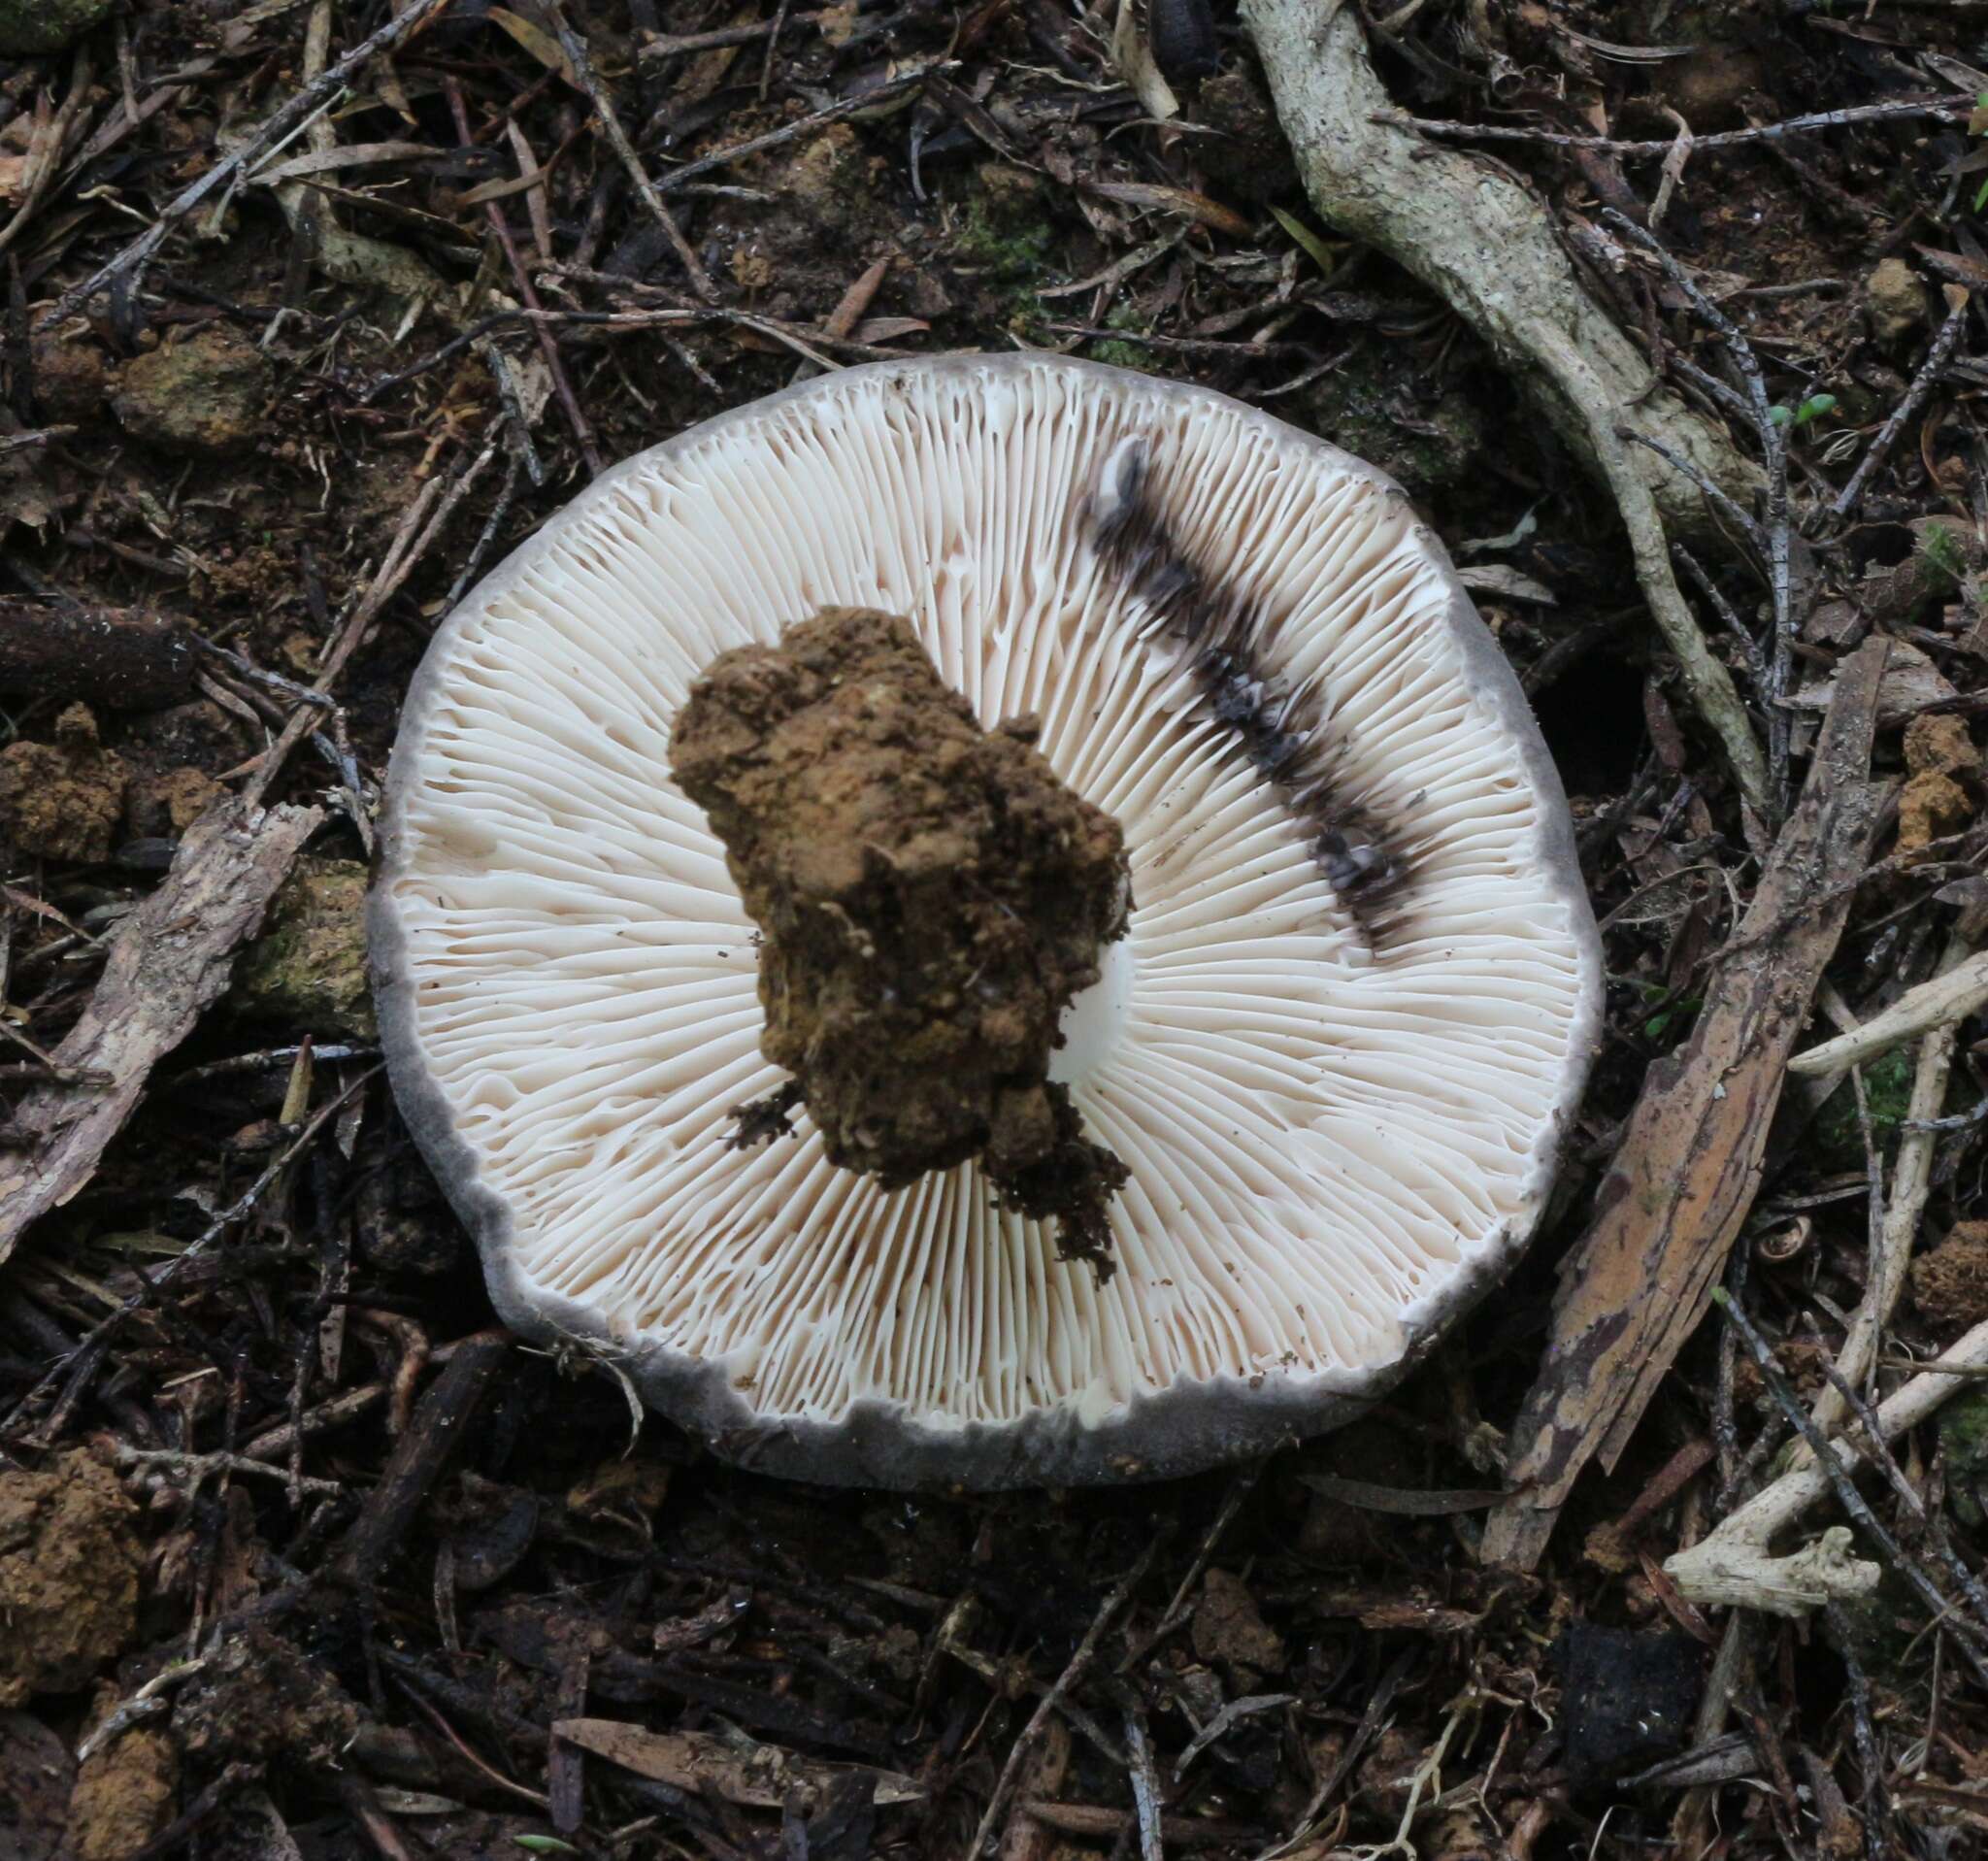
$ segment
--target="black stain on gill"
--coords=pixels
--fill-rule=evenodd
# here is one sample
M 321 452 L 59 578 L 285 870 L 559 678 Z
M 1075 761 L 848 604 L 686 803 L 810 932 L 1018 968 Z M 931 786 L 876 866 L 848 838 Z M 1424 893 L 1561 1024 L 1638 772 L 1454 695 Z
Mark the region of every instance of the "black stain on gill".
M 1313 861 L 1376 954 L 1400 928 L 1413 866 L 1405 836 L 1371 800 L 1356 797 L 1344 773 L 1344 744 L 1315 695 L 1287 688 L 1261 661 L 1267 619 L 1250 601 L 1198 565 L 1174 535 L 1151 488 L 1147 446 L 1133 439 L 1108 452 L 1089 496 L 1086 514 L 1099 556 L 1149 612 L 1141 638 L 1168 643 L 1182 653 L 1203 704 L 1263 781 L 1277 792 L 1306 829 Z

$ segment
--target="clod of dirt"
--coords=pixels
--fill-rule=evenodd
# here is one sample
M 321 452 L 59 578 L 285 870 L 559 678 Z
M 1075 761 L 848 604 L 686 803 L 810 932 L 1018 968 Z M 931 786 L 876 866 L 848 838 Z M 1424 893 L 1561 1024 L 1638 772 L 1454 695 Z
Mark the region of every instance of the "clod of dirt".
M 1390 1725 L 1381 1733 L 1355 1771 L 1355 1789 L 1360 1804 L 1381 1826 L 1394 1829 L 1415 1796 L 1419 1779 L 1426 1787 L 1426 1748 L 1413 1733 L 1397 1725 Z
M 1107 1199 L 1126 1179 L 1118 1159 L 1085 1139 L 1066 1090 L 1045 1080 L 1062 1011 L 1098 978 L 1100 949 L 1126 931 L 1128 866 L 1117 823 L 1069 790 L 1029 745 L 1031 725 L 981 731 L 966 700 L 946 687 L 903 618 L 833 608 L 787 629 L 779 648 L 745 647 L 718 657 L 694 686 L 671 738 L 672 771 L 726 846 L 730 870 L 762 935 L 759 991 L 767 1021 L 761 1050 L 797 1081 L 757 1129 L 779 1128 L 791 1105 L 804 1101 L 833 1162 L 898 1186 L 978 1155 L 1011 1204 L 1035 1217 L 1059 1216 L 1064 1252 L 1101 1257 Z
M 1914 1306 L 1929 1322 L 1941 1328 L 1963 1329 L 1988 1319 L 1988 1219 L 1956 1223 L 1944 1240 L 1910 1263 L 1909 1278 Z
M 1898 847 L 1901 852 L 1916 851 L 1938 838 L 1963 830 L 1973 817 L 1974 805 L 1967 783 L 1979 780 L 1981 760 L 1962 717 L 1948 714 L 1915 717 L 1905 728 L 1903 750 L 1909 776 L 1900 795 Z
M 1189 1629 L 1196 1657 L 1221 1668 L 1238 1689 L 1251 1692 L 1259 1676 L 1282 1670 L 1287 1656 L 1282 1638 L 1265 1623 L 1246 1582 L 1233 1574 L 1212 1567 L 1207 1574 Z
M 172 1820 L 179 1777 L 178 1748 L 162 1730 L 141 1726 L 128 1731 L 83 1762 L 69 1804 L 68 1851 L 75 1861 L 129 1861 Z
M 887 196 L 889 166 L 869 151 L 857 131 L 848 123 L 836 123 L 799 144 L 774 151 L 748 170 L 752 183 L 776 199 L 772 211 L 750 222 L 750 230 L 728 261 L 736 281 L 750 290 L 779 289 L 802 282 L 795 268 L 813 258 L 830 257 L 838 276 L 845 273 L 851 255 L 864 252 L 894 231 L 881 203 Z
M 88 335 L 53 332 L 33 338 L 30 349 L 34 399 L 42 414 L 51 421 L 82 424 L 95 417 L 104 408 L 110 389 L 110 368 L 102 351 Z
M 56 716 L 54 743 L 16 742 L 0 751 L 0 830 L 20 852 L 51 859 L 92 862 L 108 857 L 123 808 L 128 773 L 122 760 L 100 745 L 95 717 L 81 704 L 70 706 Z
M 111 14 L 115 0 L 0 0 L 0 56 L 32 56 L 58 52 Z
M 307 857 L 301 860 L 278 893 L 264 928 L 240 959 L 230 999 L 237 1012 L 282 1021 L 315 1035 L 371 1041 L 377 1032 L 366 963 L 364 904 L 369 873 L 360 862 Z
M 135 1631 L 141 1549 L 132 1528 L 137 1512 L 111 1470 L 84 1449 L 62 1455 L 48 1472 L 0 1471 L 0 1707 L 17 1707 L 37 1691 L 77 1689 L 122 1649 Z
M 262 412 L 272 393 L 272 367 L 255 346 L 227 328 L 213 324 L 182 340 L 138 356 L 124 366 L 113 406 L 130 437 L 157 448 L 220 458 L 251 449 L 260 432 Z
M 1832 1360 L 1826 1349 L 1810 1341 L 1797 1338 L 1778 1341 L 1773 1347 L 1777 1372 L 1800 1398 L 1813 1398 L 1826 1383 L 1826 1371 Z M 1744 1354 L 1735 1363 L 1734 1391 L 1737 1402 L 1773 1412 L 1776 1402 L 1756 1360 Z
M 359 1711 L 329 1671 L 315 1665 L 281 1637 L 264 1628 L 252 1626 L 229 1640 L 180 1693 L 171 1721 L 184 1756 L 210 1770 L 231 1761 L 278 1761 L 310 1772 L 333 1765 L 358 1729 Z
M 1875 340 L 1886 349 L 1905 345 L 1927 322 L 1928 307 L 1926 287 L 1905 260 L 1895 256 L 1881 260 L 1865 281 L 1866 303 Z
M 1747 98 L 1761 91 L 1766 73 L 1758 54 L 1729 44 L 1704 44 L 1685 58 L 1666 62 L 1655 75 L 1655 95 L 1683 117 L 1696 134 L 1742 125 Z
M 183 833 L 202 813 L 225 792 L 221 785 L 198 769 L 182 765 L 154 776 L 141 777 L 132 782 L 126 800 L 126 824 L 135 838 L 174 838 Z
M 1230 194 L 1257 206 L 1291 192 L 1298 184 L 1295 163 L 1265 86 L 1254 71 L 1240 69 L 1212 76 L 1203 83 L 1196 100 L 1194 119 L 1216 133 L 1197 140 L 1195 154 L 1208 177 Z
M 1570 1624 L 1551 1652 L 1564 1688 L 1559 1718 L 1565 1730 L 1564 1761 L 1571 1786 L 1578 1794 L 1681 1749 L 1704 1686 L 1706 1662 L 1700 1645 L 1679 1633 L 1649 1634 L 1575 1621 Z

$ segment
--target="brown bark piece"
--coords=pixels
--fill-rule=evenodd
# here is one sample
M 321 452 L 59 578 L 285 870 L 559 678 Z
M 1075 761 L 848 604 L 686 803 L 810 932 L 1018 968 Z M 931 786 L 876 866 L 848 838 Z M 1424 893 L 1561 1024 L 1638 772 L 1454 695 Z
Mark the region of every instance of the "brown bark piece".
M 1565 1260 L 1544 1363 L 1511 1433 L 1510 1496 L 1491 1516 L 1483 1542 L 1484 1560 L 1532 1568 L 1575 1479 L 1591 1455 L 1613 1467 L 1663 1375 L 1702 1316 L 1759 1184 L 1765 1147 L 1792 1048 L 1848 915 L 1852 885 L 1867 862 L 1885 787 L 1868 778 L 1888 642 L 1876 638 L 1844 662 L 1800 801 L 1782 832 L 1682 1051 L 1652 1065 L 1617 1154 L 1598 1192 L 1593 1224 Z
M 4 1261 L 32 1220 L 68 1201 L 87 1183 L 103 1151 L 136 1108 L 153 1065 L 189 1034 L 200 1014 L 227 989 L 235 950 L 254 930 L 301 846 L 323 818 L 316 808 L 258 809 L 231 800 L 206 814 L 183 838 L 164 881 L 118 926 L 89 1005 L 53 1055 L 62 1068 L 107 1080 L 108 1084 L 40 1086 L 15 1110 L 10 1147 L 0 1149 L 0 1261 Z

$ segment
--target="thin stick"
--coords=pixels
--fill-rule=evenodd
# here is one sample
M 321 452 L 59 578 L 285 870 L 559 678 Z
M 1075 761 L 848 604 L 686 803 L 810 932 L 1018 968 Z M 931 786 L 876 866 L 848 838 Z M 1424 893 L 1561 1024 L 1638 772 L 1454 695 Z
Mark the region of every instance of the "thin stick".
M 685 305 L 680 307 L 609 312 L 556 311 L 519 307 L 496 313 L 408 368 L 379 380 L 358 396 L 362 406 L 434 370 L 487 336 L 491 330 L 514 323 L 561 325 L 617 331 L 659 329 L 712 321 L 754 331 L 834 368 L 836 363 L 812 356 L 811 344 L 863 360 L 903 358 L 909 350 L 829 337 L 773 318 L 715 306 Z M 553 268 L 553 274 L 626 290 L 634 287 L 634 281 L 572 268 Z
M 1800 1430 L 1810 1450 L 1829 1477 L 1839 1502 L 1852 1518 L 1867 1532 L 1929 1608 L 1935 1618 L 1949 1621 L 1956 1630 L 1955 1643 L 1982 1681 L 1988 1684 L 1988 1667 L 1975 1644 L 1981 1627 L 1953 1612 L 1952 1602 L 1932 1581 L 1916 1558 L 1908 1555 L 1862 1496 L 1826 1437 L 1801 1410 L 1767 1343 L 1743 1313 L 1725 1299 L 1722 1288 L 1715 1293 L 1731 1322 L 1739 1328 L 1758 1365 L 1767 1387 L 1789 1420 Z
M 398 591 L 434 542 L 443 526 L 495 452 L 494 441 L 444 489 L 440 480 L 431 481 L 410 506 L 377 573 L 351 613 L 346 618 L 325 656 L 315 689 L 324 698 L 370 631 L 372 621 Z M 313 710 L 308 702 L 296 709 L 277 738 L 262 754 L 256 774 L 245 792 L 256 799 L 267 792 L 292 749 L 312 728 Z
M 1881 1337 L 1905 1281 L 1906 1266 L 1930 1191 L 1932 1165 L 1938 1142 L 1938 1133 L 1909 1129 L 1902 1134 L 1893 1170 L 1891 1190 L 1865 1292 L 1851 1320 L 1835 1368 L 1848 1384 L 1861 1385 L 1872 1368 Z M 1937 1114 L 1944 1099 L 1956 1038 L 1955 1026 L 1950 1020 L 1922 1035 L 1906 1118 L 1923 1123 Z M 1827 1433 L 1844 1418 L 1846 1405 L 1833 1386 L 1820 1393 L 1812 1412 L 1813 1425 Z M 1949 974 L 1961 966 L 1969 946 L 1955 936 L 1941 957 L 1940 972 Z
M 31 1405 L 68 1374 L 69 1386 L 39 1433 L 50 1441 L 77 1398 L 113 1332 L 173 1280 L 181 1270 L 254 1208 L 280 1174 L 315 1139 L 320 1130 L 381 1070 L 376 1066 L 354 1080 L 310 1118 L 289 1146 L 267 1166 L 234 1203 L 215 1217 L 202 1232 L 150 1279 L 140 1274 L 140 1285 L 46 1372 L 10 1413 L 4 1427 L 12 1429 Z
M 1903 100 L 1820 113 L 1694 138 L 1694 149 L 1720 148 L 1869 122 L 1969 113 L 1974 106 L 1970 98 L 1944 97 L 1934 99 Z M 1382 111 L 1369 118 L 1375 122 L 1417 131 L 1428 136 L 1463 140 L 1518 142 L 1633 155 L 1668 156 L 1675 147 L 1676 137 L 1654 140 L 1621 140 L 1606 137 L 1564 133 L 1515 125 L 1473 124 L 1449 120 L 1426 119 Z
M 292 1479 L 288 1470 L 238 1452 L 214 1451 L 198 1453 L 170 1449 L 141 1449 L 119 1443 L 115 1453 L 119 1466 L 137 1469 L 157 1468 L 192 1476 L 197 1482 L 218 1471 L 264 1476 L 288 1482 Z M 336 1495 L 346 1491 L 342 1481 L 298 1476 L 293 1484 L 304 1492 Z
M 1872 1721 L 1869 1678 L 1856 1653 L 1856 1636 L 1839 1602 L 1832 1598 L 1825 1606 L 1838 1651 L 1847 1674 L 1854 1738 L 1863 1776 L 1861 1822 L 1867 1861 L 1880 1861 L 1887 1848 L 1883 1831 L 1889 1820 L 1889 1807 L 1882 1789 L 1883 1765 Z
M 51 443 L 74 435 L 79 429 L 73 425 L 54 425 L 48 427 L 0 437 L 0 455 Z
M 1928 1521 L 1923 1500 L 1905 1476 L 1883 1439 L 1875 1412 L 1833 1367 L 1825 1367 L 1825 1375 L 1862 1425 L 1872 1446 L 1870 1457 L 1916 1522 L 1923 1525 Z M 1955 1551 L 1942 1533 L 1929 1534 L 1943 1564 L 1972 1604 L 1981 1622 L 1988 1623 L 1988 1589 Z
M 1915 1037 L 1963 1019 L 1988 1000 L 1988 951 L 1957 960 L 1953 948 L 1933 978 L 1907 990 L 1900 999 L 1851 1031 L 1824 1042 L 1790 1059 L 1789 1071 L 1803 1075 L 1824 1074 L 1852 1065 L 1866 1063 Z
M 590 424 L 574 392 L 551 330 L 541 322 L 535 331 L 539 346 L 547 364 L 555 391 L 591 474 L 598 477 L 605 464 Z M 541 304 L 499 202 L 491 199 L 483 203 L 485 218 L 505 254 L 525 306 L 537 311 Z M 461 145 L 466 150 L 475 146 L 459 83 L 451 76 L 444 79 L 444 86 Z
M 610 145 L 647 210 L 663 231 L 698 296 L 708 303 L 715 301 L 717 293 L 710 276 L 662 199 L 619 119 L 613 103 L 592 67 L 588 45 L 574 29 L 555 0 L 548 10 L 561 46 L 582 89 L 588 96 Z
M 1698 316 L 1721 338 L 1744 385 L 1746 405 L 1768 475 L 1765 523 L 1740 518 L 1767 559 L 1773 622 L 1768 680 L 1762 694 L 1769 721 L 1770 792 L 1776 815 L 1785 813 L 1792 739 L 1791 720 L 1781 705 L 1791 683 L 1795 628 L 1792 602 L 1792 542 L 1788 493 L 1786 435 L 1774 420 L 1763 371 L 1748 339 L 1704 291 L 1655 236 L 1614 209 L 1605 209 L 1601 217 L 1616 231 L 1656 257 L 1667 278 L 1684 293 Z
M 775 57 L 780 36 L 786 25 L 791 6 L 791 0 L 779 0 L 778 10 L 768 40 L 757 88 L 758 99 L 763 103 L 769 94 Z
M 1870 480 L 1890 451 L 1904 426 L 1928 398 L 1937 376 L 1950 358 L 1964 325 L 1968 304 L 1964 304 L 1951 311 L 1937 335 L 1928 355 L 1910 384 L 1906 395 L 1887 419 L 1830 510 L 1839 519 L 1849 516 L 1860 503 Z
M 993 1794 L 968 1851 L 972 1857 L 985 1854 L 1019 1778 L 1023 1761 L 1041 1736 L 1049 1715 L 1088 1670 L 1107 1627 L 1144 1578 L 1158 1552 L 1161 1540 L 1156 1536 L 1146 1546 L 1131 1572 L 1109 1593 L 1058 1680 L 1045 1692 L 1009 1751 Z
M 1670 1558 L 1663 1567 L 1692 1602 L 1724 1604 L 1737 1600 L 1797 1615 L 1811 1606 L 1808 1600 L 1769 1591 L 1766 1579 L 1783 1560 L 1769 1556 L 1770 1544 L 1831 1490 L 1829 1475 L 1800 1446 L 1795 1461 L 1779 1479 L 1727 1517 L 1704 1540 Z M 1988 1374 L 1988 1321 L 1976 1326 L 1875 1410 L 1879 1440 L 1890 1440 L 1919 1424 L 1975 1379 Z M 1839 1439 L 1830 1445 L 1829 1453 L 1839 1467 L 1854 1467 L 1865 1452 L 1856 1443 Z
M 773 33 L 775 21 L 759 20 L 697 33 L 654 38 L 643 46 L 637 54 L 640 60 L 646 62 L 713 50 L 723 50 L 746 45 Z M 811 21 L 819 16 L 811 13 L 800 17 Z
M 694 160 L 663 177 L 655 185 L 661 193 L 670 193 L 696 176 L 811 133 L 829 124 L 875 108 L 904 92 L 923 84 L 929 76 L 955 68 L 956 61 L 941 59 L 911 69 L 870 89 L 835 103 L 781 127 Z
M 63 294 L 36 324 L 38 331 L 53 328 L 85 302 L 126 275 L 142 268 L 165 242 L 173 227 L 211 194 L 243 173 L 315 110 L 337 94 L 364 65 L 395 49 L 447 6 L 452 0 L 415 0 L 268 116 L 254 133 L 168 203 L 150 227 L 82 282 Z
M 450 611 L 471 583 L 488 549 L 501 530 L 514 501 L 523 468 L 520 458 L 514 450 L 508 456 L 505 482 L 483 526 L 443 602 L 442 614 Z

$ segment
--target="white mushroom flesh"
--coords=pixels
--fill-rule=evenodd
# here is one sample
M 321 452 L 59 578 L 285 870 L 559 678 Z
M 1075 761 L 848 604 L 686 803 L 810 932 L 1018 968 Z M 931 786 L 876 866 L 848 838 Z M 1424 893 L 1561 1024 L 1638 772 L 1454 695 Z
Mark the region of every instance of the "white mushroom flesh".
M 865 1398 L 898 1404 L 927 1426 L 1012 1422 L 1054 1406 L 1096 1419 L 1186 1379 L 1367 1372 L 1401 1357 L 1413 1317 L 1532 1217 L 1596 983 L 1524 755 L 1446 622 L 1452 584 L 1403 502 L 1294 434 L 1233 404 L 1047 364 L 842 377 L 639 462 L 458 610 L 416 742 L 392 902 L 404 931 L 418 1048 L 492 1194 L 510 1208 L 520 1278 L 596 1315 L 603 1335 L 720 1364 L 750 1410 L 833 1422 Z M 903 613 L 985 724 L 1033 712 L 1057 773 L 1124 826 L 1137 908 L 1101 985 L 1074 1009 L 1059 1067 L 1091 1132 L 1132 1170 L 1111 1213 L 1114 1277 L 1059 1261 L 1051 1231 L 1001 1210 L 973 1164 L 892 1194 L 827 1164 L 802 1112 L 798 1138 L 735 1151 L 728 1112 L 783 1082 L 760 1054 L 753 931 L 703 815 L 667 780 L 667 737 L 691 681 L 720 650 L 760 641 L 828 603 Z M 1243 757 L 1096 534 L 1128 443 L 1180 553 L 1256 617 L 1252 674 L 1315 734 L 1340 804 L 1383 822 L 1406 878 L 1378 932 L 1334 891 L 1307 817 Z

